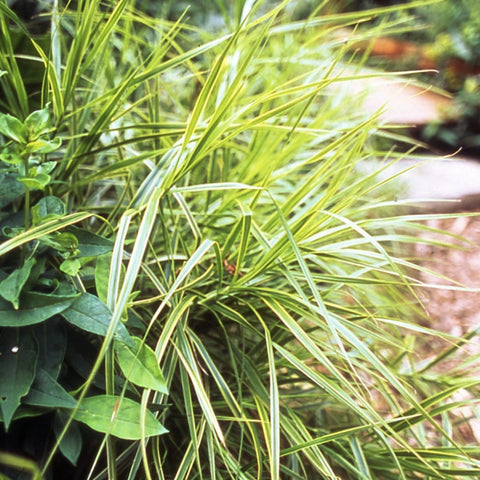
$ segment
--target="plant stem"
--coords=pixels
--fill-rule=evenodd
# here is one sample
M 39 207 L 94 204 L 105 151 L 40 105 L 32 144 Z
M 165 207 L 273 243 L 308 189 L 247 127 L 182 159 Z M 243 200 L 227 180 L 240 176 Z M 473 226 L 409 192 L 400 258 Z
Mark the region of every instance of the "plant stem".
M 25 184 L 25 199 L 24 210 L 25 208 L 24 217 L 24 226 L 25 230 L 29 228 L 30 224 L 30 189 L 27 184 L 26 186 Z M 29 161 L 29 156 L 25 154 L 24 161 L 24 176 L 27 177 L 28 175 Z

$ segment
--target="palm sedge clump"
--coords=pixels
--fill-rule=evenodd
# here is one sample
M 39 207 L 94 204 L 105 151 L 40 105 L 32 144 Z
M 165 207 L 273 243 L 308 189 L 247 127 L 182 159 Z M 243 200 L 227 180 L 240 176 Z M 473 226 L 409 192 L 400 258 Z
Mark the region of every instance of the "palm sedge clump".
M 6 5 L 1 3 L 1 149 L 0 338 L 0 409 L 3 426 L 0 457 L 6 478 L 61 478 L 75 474 L 79 479 L 190 478 L 356 478 L 452 478 L 478 474 L 477 447 L 463 444 L 455 432 L 456 408 L 470 402 L 450 400 L 458 391 L 476 393 L 476 379 L 438 371 L 437 364 L 454 354 L 469 338 L 460 339 L 425 363 L 415 352 L 413 335 L 442 335 L 412 322 L 418 284 L 408 269 L 418 268 L 396 255 L 399 246 L 416 240 L 405 232 L 427 217 L 396 214 L 392 192 L 373 174 L 360 174 L 356 165 L 376 153 L 367 149 L 377 123 L 350 106 L 357 101 L 330 88 L 354 75 L 343 44 L 330 35 L 335 29 L 390 11 L 386 9 L 325 16 L 319 8 L 306 20 L 290 22 L 283 3 L 236 2 L 232 17 L 224 4 L 226 31 L 214 35 L 179 18 L 173 21 L 143 15 L 130 0 L 103 2 L 87 0 L 71 8 L 53 5 L 48 45 L 45 49 Z M 21 59 L 41 67 L 40 89 L 31 92 L 24 82 Z M 20 56 L 12 38 L 21 33 L 34 53 Z

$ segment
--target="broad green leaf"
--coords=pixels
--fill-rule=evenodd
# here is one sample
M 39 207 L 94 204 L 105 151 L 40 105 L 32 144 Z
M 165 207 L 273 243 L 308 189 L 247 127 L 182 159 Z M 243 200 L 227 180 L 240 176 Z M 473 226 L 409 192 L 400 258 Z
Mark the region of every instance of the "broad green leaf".
M 105 336 L 112 318 L 112 313 L 104 303 L 97 297 L 88 293 L 82 293 L 80 297 L 67 309 L 62 312 L 62 316 L 70 323 L 81 329 L 98 335 Z M 120 322 L 115 335 L 116 340 L 132 345 L 132 340 L 125 326 Z
M 82 448 L 82 438 L 79 426 L 77 422 L 71 422 L 66 432 L 62 437 L 59 446 L 61 452 L 67 460 L 75 466 L 77 462 Z M 62 433 L 69 418 L 63 411 L 57 411 L 54 420 L 54 430 L 57 440 Z
M 65 281 L 60 281 L 56 286 L 52 294 L 65 296 L 66 295 L 71 296 L 80 295 L 80 293 L 75 288 L 72 284 Z
M 65 205 L 63 201 L 57 197 L 48 195 L 42 198 L 32 209 L 32 216 L 33 224 L 38 224 L 43 221 L 47 221 L 53 219 L 62 217 L 66 213 L 66 209 Z
M 32 292 L 27 292 L 20 295 L 20 308 L 17 310 L 13 310 L 11 304 L 0 298 L 0 327 L 20 327 L 40 323 L 62 312 L 70 306 L 79 295 L 55 295 Z
M 46 413 L 37 408 L 21 404 L 16 410 L 12 418 L 12 422 L 20 419 L 29 418 L 33 418 L 38 417 Z M 0 408 L 0 422 L 4 422 L 3 414 Z
M 115 342 L 115 352 L 117 356 L 118 363 L 127 380 L 139 386 L 158 391 L 168 395 L 168 390 L 164 378 L 157 361 L 154 351 L 138 337 L 133 337 L 132 339 L 135 345 L 133 348 L 122 343 Z
M 6 146 L 1 149 L 0 154 L 0 161 L 1 161 L 9 165 L 22 165 L 24 162 L 24 160 L 17 150 L 19 149 L 14 147 L 17 145 L 13 146 L 9 145 L 11 146 Z
M 18 143 L 23 144 L 27 142 L 28 136 L 28 132 L 26 127 L 21 121 L 14 117 L 8 114 L 0 114 L 0 133 L 12 140 Z
M 37 175 L 40 174 L 48 174 L 52 172 L 55 168 L 57 166 L 57 162 L 53 161 L 47 161 L 39 164 L 34 167 Z
M 146 328 L 146 325 L 145 325 L 143 320 L 141 314 L 131 309 L 128 309 L 127 314 L 127 318 L 125 322 L 127 328 L 133 328 L 139 330 L 137 331 L 145 332 Z
M 26 260 L 22 267 L 13 271 L 9 276 L 0 282 L 0 296 L 1 296 L 12 304 L 15 310 L 18 310 L 19 306 L 19 297 L 22 290 L 30 275 L 32 269 L 36 262 L 35 258 L 31 258 Z
M 9 426 L 14 414 L 22 399 L 29 391 L 35 376 L 38 353 L 37 345 L 33 336 L 30 330 L 9 328 L 2 328 L 0 332 L 0 406 L 6 431 Z
M 77 373 L 81 378 L 85 379 L 89 378 L 98 355 L 98 346 L 93 344 L 85 334 L 85 332 L 77 329 L 69 328 L 67 332 L 68 338 L 68 347 L 65 353 L 65 357 L 64 364 L 68 365 L 68 368 Z M 105 388 L 105 373 L 103 369 L 99 369 L 91 383 L 96 387 L 102 390 Z
M 77 401 L 69 394 L 65 390 L 50 374 L 41 368 L 37 368 L 36 376 L 28 394 L 23 401 L 26 404 L 36 406 L 59 408 L 75 408 Z
M 149 410 L 142 411 L 140 404 L 128 398 L 109 395 L 98 395 L 100 396 L 88 397 L 82 401 L 78 410 L 74 412 L 74 418 L 86 424 L 94 430 L 128 440 L 138 440 L 145 437 L 160 435 L 168 432 Z M 144 425 L 141 425 L 142 416 L 144 416 L 145 421 Z
M 3 208 L 10 203 L 25 194 L 25 186 L 17 181 L 16 175 L 12 174 L 0 174 L 0 208 Z
M 113 242 L 106 238 L 83 229 L 76 227 L 70 227 L 67 231 L 74 234 L 78 241 L 79 257 L 92 257 L 104 254 L 112 251 L 113 246 Z
M 42 109 L 38 110 L 31 113 L 25 120 L 24 124 L 29 134 L 29 139 L 37 139 L 41 135 L 46 134 L 50 128 L 50 119 L 49 104 Z
M 41 368 L 47 372 L 52 378 L 57 379 L 60 373 L 67 346 L 67 339 L 63 319 L 57 317 L 41 324 L 36 324 L 33 330 L 37 341 L 39 352 L 37 364 L 37 368 Z

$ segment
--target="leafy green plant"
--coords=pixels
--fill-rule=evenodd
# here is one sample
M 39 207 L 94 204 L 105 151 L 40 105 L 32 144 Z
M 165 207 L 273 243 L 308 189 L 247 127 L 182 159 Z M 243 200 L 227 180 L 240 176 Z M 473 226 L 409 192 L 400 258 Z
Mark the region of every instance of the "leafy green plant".
M 43 191 L 54 183 L 54 172 L 57 162 L 47 160 L 46 155 L 60 149 L 61 138 L 49 139 L 51 127 L 48 106 L 29 115 L 24 122 L 8 114 L 0 114 L 0 132 L 7 141 L 0 154 L 2 185 L 5 190 L 3 199 L 2 232 L 6 240 L 2 245 L 3 254 L 15 249 L 21 253 L 17 258 L 7 257 L 0 271 L 1 352 L 0 397 L 1 417 L 7 432 L 13 420 L 58 410 L 58 415 L 74 411 L 75 419 L 86 423 L 94 429 L 124 438 L 140 438 L 139 424 L 140 405 L 128 399 L 112 395 L 86 397 L 80 407 L 59 381 L 68 342 L 66 332 L 60 324 L 60 318 L 81 330 L 103 336 L 107 334 L 110 326 L 111 312 L 98 297 L 78 290 L 68 279 L 76 276 L 89 261 L 112 250 L 112 242 L 87 230 L 69 225 L 87 216 L 66 215 L 66 206 L 61 199 L 53 195 L 44 195 L 32 206 L 32 194 Z M 118 346 L 118 362 L 126 378 L 135 383 L 167 393 L 161 371 L 155 369 L 155 355 L 147 346 L 131 337 L 124 325 L 120 323 L 114 332 Z M 145 421 L 145 435 L 161 434 L 164 430 L 150 412 Z M 73 445 L 74 453 L 64 444 L 59 446 L 68 459 L 75 463 L 79 445 Z M 60 231 L 59 224 L 68 227 Z M 44 324 L 45 328 L 37 328 L 37 324 Z
M 16 286 L 17 295 L 1 300 L 2 366 L 0 382 L 3 419 L 9 452 L 0 459 L 12 472 L 22 466 L 19 456 L 35 457 L 38 469 L 25 459 L 24 467 L 37 476 L 57 479 L 66 469 L 63 455 L 82 478 L 242 478 L 450 478 L 478 474 L 477 449 L 454 436 L 457 409 L 471 402 L 451 400 L 456 391 L 477 393 L 477 380 L 435 369 L 471 338 L 462 339 L 425 363 L 415 349 L 422 336 L 443 337 L 438 333 L 408 320 L 415 312 L 416 266 L 399 256 L 402 246 L 417 241 L 410 232 L 429 216 L 398 215 L 394 194 L 373 174 L 361 174 L 360 161 L 381 153 L 368 150 L 370 136 L 376 132 L 375 120 L 352 108 L 352 99 L 331 86 L 360 77 L 345 59 L 346 48 L 331 35 L 335 29 L 385 11 L 313 16 L 293 23 L 285 12 L 286 3 L 236 2 L 230 30 L 219 34 L 186 24 L 182 18 L 171 21 L 146 17 L 128 0 L 110 3 L 88 0 L 71 9 L 53 10 L 51 46 L 45 51 L 30 38 L 44 67 L 42 108 L 35 113 L 16 111 L 14 105 L 28 105 L 28 90 L 19 85 L 3 117 L 4 152 L 15 152 L 22 161 L 4 163 L 13 194 L 2 207 L 1 280 Z M 51 151 L 25 150 L 34 137 L 12 135 L 12 123 L 21 131 L 33 115 L 48 119 L 37 138 L 51 146 Z M 11 55 L 5 77 L 18 79 L 16 57 Z M 21 26 L 11 11 L 3 7 L 6 17 Z M 53 162 L 50 171 L 37 171 L 46 162 Z M 34 184 L 26 180 L 47 174 Z

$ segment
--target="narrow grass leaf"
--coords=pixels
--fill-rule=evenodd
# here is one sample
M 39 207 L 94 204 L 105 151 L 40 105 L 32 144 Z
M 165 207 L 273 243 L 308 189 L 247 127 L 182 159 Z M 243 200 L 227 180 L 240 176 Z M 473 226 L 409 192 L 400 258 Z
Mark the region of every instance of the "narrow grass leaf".
M 194 355 L 185 337 L 180 330 L 178 333 L 178 338 L 177 351 L 183 366 L 187 372 L 201 408 L 207 422 L 209 426 L 222 446 L 225 446 L 225 439 L 220 425 L 212 404 L 201 379 L 202 377 L 198 369 L 198 367 L 194 359 Z
M 214 245 L 213 241 L 207 239 L 203 241 L 201 245 L 197 249 L 190 257 L 181 270 L 159 306 L 153 315 L 150 321 L 149 328 L 151 328 L 158 317 L 168 303 L 175 294 L 180 286 L 208 251 Z M 159 341 L 156 350 L 158 350 Z
M 68 215 L 61 219 L 57 219 L 49 221 L 41 225 L 31 228 L 0 244 L 0 256 L 2 256 L 14 249 L 19 247 L 31 241 L 33 241 L 57 231 L 59 231 L 68 226 L 82 221 L 92 216 L 92 213 L 81 212 Z
M 272 480 L 278 480 L 280 477 L 280 417 L 281 416 L 279 394 L 277 382 L 277 375 L 275 363 L 275 359 L 271 337 L 267 329 L 265 329 L 265 339 L 268 359 L 270 386 L 270 473 Z

